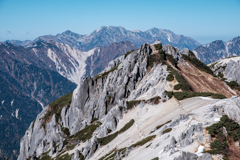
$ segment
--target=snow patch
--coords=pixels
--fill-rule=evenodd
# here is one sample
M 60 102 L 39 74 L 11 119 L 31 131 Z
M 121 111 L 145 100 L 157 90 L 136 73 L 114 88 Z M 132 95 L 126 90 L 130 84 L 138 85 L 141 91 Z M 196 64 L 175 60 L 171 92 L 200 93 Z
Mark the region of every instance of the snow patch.
M 214 118 L 215 123 L 216 122 L 219 122 L 220 120 L 220 118 Z
M 197 156 L 202 156 L 202 153 L 204 149 L 204 146 L 200 145 L 198 148 L 198 151 L 196 153 Z
M 209 97 L 193 97 L 195 98 L 199 98 L 207 100 L 214 100 L 215 101 L 217 99 L 213 99 Z
M 64 56 L 65 57 L 61 58 L 63 56 L 58 56 L 59 53 L 55 53 L 54 51 L 49 48 L 47 52 L 47 56 L 55 63 L 56 69 L 58 72 L 60 74 L 71 81 L 77 84 L 79 83 L 81 78 L 85 76 L 85 72 L 86 62 L 87 58 L 93 54 L 94 54 L 95 49 L 93 49 L 87 52 L 83 52 L 70 46 L 66 44 L 58 43 L 55 44 L 63 51 Z M 67 62 L 67 63 L 65 62 L 66 60 Z M 69 63 L 70 61 L 70 65 Z
M 9 56 L 11 54 L 5 49 L 4 49 L 7 54 L 8 52 Z
M 133 32 L 138 32 L 138 33 L 142 31 L 139 30 L 129 30 Z
M 11 102 L 11 106 L 13 106 L 14 100 L 14 98 Z
M 32 48 L 33 51 L 38 58 L 38 56 L 36 48 Z
M 167 38 L 170 43 L 171 41 L 171 39 L 169 38 L 171 38 L 169 34 L 167 34 L 168 38 Z
M 15 114 L 15 115 L 18 120 L 18 115 L 19 109 L 16 109 Z
M 41 106 L 43 110 L 45 108 L 43 103 L 40 101 L 36 99 L 35 99 Z
M 96 32 L 98 32 L 103 28 L 101 27 L 98 29 L 96 29 Z

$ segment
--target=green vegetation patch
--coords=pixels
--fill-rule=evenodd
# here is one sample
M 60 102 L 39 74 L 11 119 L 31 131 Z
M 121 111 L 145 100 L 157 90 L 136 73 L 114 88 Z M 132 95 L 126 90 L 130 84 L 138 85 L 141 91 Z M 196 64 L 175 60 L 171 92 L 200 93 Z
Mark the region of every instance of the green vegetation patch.
M 159 44 L 155 44 L 154 46 L 156 50 L 158 50 L 162 49 L 162 44 L 160 42 Z
M 167 69 L 170 73 L 171 75 L 175 75 L 175 77 L 179 83 L 179 87 L 180 86 L 182 87 L 178 89 L 182 89 L 182 91 L 193 91 L 192 87 L 191 86 L 178 72 L 169 65 L 166 66 L 168 66 Z
M 134 51 L 136 50 L 131 50 L 133 51 L 130 51 L 125 54 L 124 55 L 124 59 Z
M 62 108 L 66 106 L 67 105 L 69 105 L 70 106 L 72 98 L 72 96 L 73 92 L 70 93 L 56 100 L 49 104 L 48 110 L 44 117 L 43 116 L 42 123 L 42 127 L 46 128 L 45 127 L 46 123 L 51 120 L 52 116 L 55 114 L 57 124 L 59 119 L 60 119 L 61 115 Z
M 166 59 L 164 54 L 162 50 L 161 52 L 154 54 L 149 55 L 148 58 L 148 66 L 152 68 L 155 63 L 161 63 L 166 64 L 165 59 Z
M 108 71 L 101 74 L 96 75 L 96 76 L 93 78 L 98 79 L 102 77 L 107 77 L 109 73 L 110 73 L 118 69 L 118 67 L 121 63 L 121 62 L 114 67 Z
M 224 74 L 220 72 L 218 72 L 218 76 L 220 79 L 224 78 Z
M 99 159 L 100 160 L 114 160 L 115 155 L 116 157 L 117 152 L 120 152 L 123 156 L 123 158 L 126 150 L 126 148 L 122 148 L 118 150 L 114 149 L 116 150 L 112 150 L 107 154 Z
M 182 84 L 178 84 L 173 87 L 175 88 L 173 89 L 178 90 L 182 88 Z
M 150 147 L 152 143 L 151 143 L 144 148 L 146 148 Z
M 101 124 L 101 122 L 98 122 L 98 124 L 92 124 L 87 126 L 83 129 L 71 136 L 69 137 L 71 138 L 85 142 L 87 140 L 91 138 L 93 133 Z
M 103 156 L 98 160 L 104 160 L 105 159 L 106 160 L 107 157 L 112 154 L 115 153 L 115 150 L 111 150 L 109 153 L 104 156 Z
M 135 122 L 134 119 L 132 119 L 119 130 L 119 134 L 124 132 L 130 128 L 134 123 Z
M 223 99 L 228 98 L 224 95 L 220 94 L 215 94 L 211 95 L 211 98 L 216 99 Z
M 136 142 L 137 143 L 130 145 L 133 147 L 141 146 L 150 141 L 156 137 L 156 135 L 151 135 L 153 136 L 149 136 L 145 138 L 140 141 Z
M 119 108 L 121 111 L 125 108 L 123 106 L 119 106 Z
M 213 63 L 208 67 L 213 68 L 214 68 L 214 66 L 218 63 L 216 62 L 214 63 Z
M 236 89 L 240 91 L 240 85 L 235 81 L 233 81 L 229 82 L 225 81 L 229 87 L 230 86 L 232 89 Z
M 50 156 L 48 155 L 44 155 L 38 160 L 52 160 Z
M 127 109 L 129 110 L 133 108 L 133 106 L 140 104 L 141 100 L 135 100 L 131 101 L 127 101 Z
M 172 120 L 171 120 L 167 121 L 167 122 L 156 127 L 156 129 L 158 129 L 165 125 L 166 124 L 170 123 Z
M 119 133 L 117 132 L 114 133 L 102 138 L 98 138 L 98 142 L 102 145 L 106 145 L 107 144 L 117 137 Z
M 103 77 L 108 75 L 110 73 L 118 69 L 118 66 L 122 63 L 120 63 L 118 64 L 114 67 L 108 71 L 103 73 L 102 75 Z
M 172 129 L 173 128 L 168 128 L 163 131 L 162 130 L 162 134 L 169 133 Z
M 99 120 L 100 119 L 96 118 L 93 117 L 91 121 L 91 123 L 92 123 Z
M 157 157 L 154 158 L 150 160 L 159 160 L 159 158 Z
M 226 136 L 223 133 L 223 127 L 225 127 L 227 131 L 228 136 L 234 140 L 235 142 L 239 140 L 240 138 L 240 125 L 236 122 L 231 119 L 229 119 L 227 115 L 223 115 L 218 123 L 216 123 L 206 128 L 211 136 L 215 138 L 215 140 L 210 144 L 211 150 L 205 151 L 203 152 L 207 153 L 205 152 L 212 154 L 222 154 L 226 160 L 228 157 L 226 156 L 230 155 L 232 155 L 228 153 L 232 151 L 230 150 L 228 145 Z
M 77 144 L 80 141 L 84 142 L 92 137 L 93 132 L 101 125 L 101 122 L 97 121 L 96 123 L 95 121 L 95 124 L 88 125 L 83 129 L 79 131 L 73 135 L 69 136 L 70 134 L 68 129 L 67 131 L 66 127 L 65 129 L 62 126 L 62 130 L 65 130 L 64 133 L 68 135 L 68 136 L 63 142 L 63 146 L 66 146 L 67 149 L 70 150 L 74 148 Z
M 51 158 L 48 154 L 51 150 L 50 149 L 46 152 L 44 152 L 39 160 L 51 160 Z
M 74 154 L 69 155 L 68 153 L 66 154 L 65 155 L 56 157 L 56 159 L 54 160 L 71 160 L 71 158 Z M 82 159 L 81 158 L 83 157 L 80 156 L 80 160 L 84 160 L 86 158 Z
M 130 128 L 134 123 L 135 122 L 134 119 L 131 119 L 128 123 L 123 126 L 119 131 L 117 131 L 114 133 L 102 138 L 98 138 L 98 142 L 102 145 L 106 145 L 107 144 L 117 137 L 118 135 L 119 134 L 124 132 Z
M 152 132 L 155 132 L 155 130 L 158 130 L 159 129 L 166 124 L 170 123 L 172 120 L 170 120 L 168 121 L 163 124 L 157 126 L 154 130 L 154 131 L 152 131 L 148 134 L 154 133 Z
M 36 119 L 33 121 L 32 128 L 33 131 L 34 127 Z
M 215 77 L 216 77 L 216 76 L 210 68 L 211 67 L 209 67 L 202 62 L 196 58 L 193 52 L 189 50 L 189 55 L 185 55 L 185 54 L 182 55 L 184 60 L 186 60 L 190 62 L 196 67 L 202 71 L 206 72 L 206 73 L 210 74 Z
M 154 45 L 156 49 L 156 50 L 160 51 L 159 52 L 155 54 L 152 54 L 148 56 L 148 66 L 152 68 L 154 64 L 155 63 L 159 63 L 166 64 L 165 59 L 166 61 L 166 56 L 163 51 L 162 48 L 162 44 L 156 44 Z
M 177 68 L 177 64 L 178 64 L 177 60 L 171 55 L 167 53 L 166 52 L 166 57 L 171 63 L 173 65 Z
M 173 92 L 173 96 L 178 100 L 182 100 L 187 98 L 198 97 L 198 96 L 207 97 L 211 96 L 213 99 L 223 99 L 227 97 L 225 96 L 220 94 L 216 94 L 209 92 L 189 92 L 183 91 L 185 92 Z
M 171 99 L 173 95 L 173 92 L 171 91 L 167 91 L 165 90 L 166 95 L 170 98 L 168 99 Z
M 159 62 L 160 56 L 157 54 L 151 54 L 150 56 L 149 54 L 148 61 L 148 66 L 152 68 L 155 62 L 156 63 L 158 60 Z
M 107 129 L 108 133 L 111 133 L 113 131 L 111 129 Z
M 174 80 L 174 76 L 170 73 L 169 73 L 166 79 L 167 81 L 172 82 Z
M 70 134 L 69 129 L 65 127 L 61 127 L 61 129 L 64 133 L 65 135 L 70 136 Z
M 148 100 L 147 101 L 147 102 L 155 104 L 158 104 L 160 101 L 161 97 L 159 96 L 157 96 L 152 98 Z

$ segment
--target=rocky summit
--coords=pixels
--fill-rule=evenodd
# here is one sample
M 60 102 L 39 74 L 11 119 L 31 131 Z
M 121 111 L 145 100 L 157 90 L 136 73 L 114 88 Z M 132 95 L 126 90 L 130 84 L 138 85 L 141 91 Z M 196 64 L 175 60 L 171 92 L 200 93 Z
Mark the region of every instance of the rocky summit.
M 153 44 L 143 44 L 139 49 L 131 51 L 111 61 L 102 72 L 95 76 L 82 79 L 74 91 L 49 104 L 30 125 L 21 141 L 18 160 L 33 159 L 47 160 L 52 159 L 60 160 L 64 159 L 79 160 L 87 159 L 96 160 L 124 159 L 137 160 L 148 159 L 156 160 L 161 159 L 184 160 L 240 159 L 238 140 L 240 136 L 240 101 L 238 88 L 231 88 L 227 82 L 215 75 L 214 71 L 197 59 L 193 52 L 187 49 L 180 50 L 170 45 L 162 45 L 160 41 Z
M 240 36 L 238 36 L 227 42 L 221 41 L 223 40 L 218 40 L 214 41 L 211 43 L 197 47 L 193 51 L 197 58 L 204 62 L 204 63 L 209 64 L 219 60 L 222 59 L 233 56 L 240 56 Z

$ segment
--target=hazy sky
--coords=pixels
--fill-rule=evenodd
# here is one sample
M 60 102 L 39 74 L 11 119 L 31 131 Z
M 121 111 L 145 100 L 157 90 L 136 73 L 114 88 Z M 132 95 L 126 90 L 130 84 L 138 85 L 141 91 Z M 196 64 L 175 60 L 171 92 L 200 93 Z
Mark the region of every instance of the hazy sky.
M 4 41 L 8 39 L 23 40 L 31 39 L 32 40 L 42 35 L 46 35 L 50 34 L 55 35 L 64 31 L 69 30 L 81 34 L 89 34 L 94 30 L 103 26 L 121 26 L 127 29 L 135 30 L 138 29 L 144 31 L 154 27 L 170 30 L 177 34 L 180 34 L 191 37 L 202 44 L 221 39 L 227 41 L 235 37 L 240 36 L 240 0 L 154 0 L 75 0 L 0 0 L 0 41 Z

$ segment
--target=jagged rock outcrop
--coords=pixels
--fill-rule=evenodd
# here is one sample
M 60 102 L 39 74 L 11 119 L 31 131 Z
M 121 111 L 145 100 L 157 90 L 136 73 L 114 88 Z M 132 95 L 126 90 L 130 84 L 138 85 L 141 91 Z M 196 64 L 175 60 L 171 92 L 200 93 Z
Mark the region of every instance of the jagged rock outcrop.
M 240 65 L 240 57 L 238 56 L 234 56 L 236 57 L 231 57 L 223 59 L 213 63 L 209 64 L 210 67 L 218 77 L 222 78 L 226 78 L 226 80 L 230 82 L 231 81 L 236 81 L 239 85 L 240 83 L 240 69 L 239 71 Z
M 210 156 L 212 155 L 208 153 L 204 153 L 200 158 L 199 156 L 199 160 L 213 160 L 212 156 Z
M 0 44 L 0 70 L 1 86 L 0 101 L 4 103 L 0 107 L 1 118 L 0 125 L 2 129 L 0 132 L 0 141 L 4 140 L 4 143 L 0 144 L 1 153 L 0 158 L 6 156 L 10 159 L 11 155 L 17 156 L 19 147 L 20 139 L 30 124 L 41 111 L 45 107 L 50 103 L 75 89 L 81 78 L 85 77 L 89 75 L 93 76 L 99 73 L 111 60 L 137 48 L 135 45 L 130 42 L 124 42 L 114 43 L 106 47 L 98 47 L 87 52 L 83 52 L 64 43 L 60 43 L 53 41 L 37 41 L 28 47 L 16 46 L 6 42 Z M 28 114 L 25 110 L 31 110 Z M 13 149 L 15 153 L 13 154 Z
M 206 64 L 209 64 L 218 61 L 218 60 L 233 56 L 240 56 L 240 45 L 239 47 L 240 41 L 240 36 L 238 36 L 227 42 L 225 42 L 221 40 L 217 40 L 205 45 L 200 46 L 194 49 L 193 52 L 197 58 Z
M 73 93 L 71 104 L 62 107 L 60 113 L 54 113 L 45 120 L 45 116 L 51 115 L 51 108 L 46 108 L 29 127 L 21 141 L 21 151 L 18 159 L 21 160 L 33 156 L 40 157 L 48 155 L 53 158 L 60 154 L 64 156 L 68 155 L 75 159 L 79 156 L 83 156 L 87 159 L 97 159 L 109 157 L 117 159 L 140 159 L 144 157 L 151 159 L 155 157 L 181 160 L 182 159 L 195 159 L 201 156 L 203 148 L 209 148 L 211 140 L 202 127 L 215 123 L 215 119 L 221 117 L 224 113 L 239 123 L 240 105 L 240 98 L 234 98 L 223 100 L 218 100 L 210 98 L 202 97 L 191 98 L 180 101 L 170 97 L 165 91 L 174 91 L 174 85 L 178 84 L 175 78 L 171 81 L 167 81 L 167 77 L 169 73 L 167 66 L 161 63 L 154 63 L 150 65 L 150 57 L 157 53 L 153 45 L 143 44 L 139 50 L 135 50 L 112 61 L 108 65 L 100 74 L 92 78 L 88 77 L 80 82 L 80 83 Z M 187 63 L 182 57 L 182 53 L 186 53 L 188 50 L 180 51 L 170 46 L 163 46 L 161 49 L 171 55 L 176 60 Z M 71 143 L 71 139 L 85 133 L 83 129 L 93 130 L 87 127 L 96 127 L 89 138 L 80 140 L 76 143 L 66 144 Z M 158 103 L 150 103 L 151 99 L 159 98 Z M 133 122 L 130 127 L 124 125 L 129 125 L 128 121 Z M 192 153 L 197 149 L 197 153 Z
M 136 83 L 141 80 L 146 73 L 147 69 L 147 55 L 151 54 L 151 50 L 150 45 L 146 44 L 139 49 L 141 50 L 133 51 L 125 60 L 125 56 L 122 56 L 109 63 L 109 64 L 103 72 L 108 72 L 115 67 L 115 71 L 109 73 L 106 78 L 104 77 L 96 77 L 92 79 L 88 77 L 79 85 L 79 89 L 74 90 L 71 106 L 70 108 L 69 127 L 70 133 L 73 134 L 80 130 L 83 125 L 84 124 L 78 123 L 83 121 L 85 117 L 99 118 L 100 119 L 113 107 L 111 106 L 126 104 L 122 101 L 127 97 L 128 92 L 130 92 L 135 89 Z M 91 122 L 91 118 L 89 118 L 87 123 Z M 119 117 L 114 117 L 118 121 Z M 109 129 L 115 130 L 115 128 L 111 128 Z M 108 105 L 108 103 L 112 105 Z
M 181 155 L 178 157 L 174 158 L 174 160 L 197 160 L 198 156 L 192 153 L 188 152 L 186 152 L 182 151 Z
M 122 115 L 118 106 L 122 106 L 126 107 L 125 99 L 131 91 L 135 89 L 135 85 L 143 78 L 147 70 L 147 56 L 153 52 L 149 44 L 143 44 L 139 50 L 133 52 L 127 56 L 122 56 L 109 63 L 105 70 L 97 77 L 92 78 L 88 77 L 80 83 L 80 84 L 74 92 L 72 100 L 71 107 L 67 110 L 67 106 L 63 107 L 61 114 L 61 118 L 58 125 L 56 122 L 54 115 L 50 122 L 46 126 L 45 131 L 41 125 L 41 118 L 43 118 L 47 111 L 47 109 L 42 112 L 37 118 L 35 122 L 34 128 L 30 127 L 21 142 L 21 153 L 18 159 L 23 159 L 32 155 L 36 152 L 37 157 L 63 141 L 63 133 L 60 126 L 69 128 L 71 136 L 91 123 L 92 119 L 96 118 L 100 119 L 103 124 L 100 128 L 96 130 L 96 135 L 100 137 L 107 135 L 107 129 L 115 130 L 118 122 Z M 86 146 L 83 152 L 85 157 L 90 151 L 84 151 L 88 148 L 92 148 L 93 142 L 86 142 Z M 27 148 L 27 153 L 24 152 L 25 148 Z M 111 72 L 112 68 L 116 69 Z M 106 76 L 106 72 L 110 72 Z M 34 137 L 38 137 L 36 141 Z

